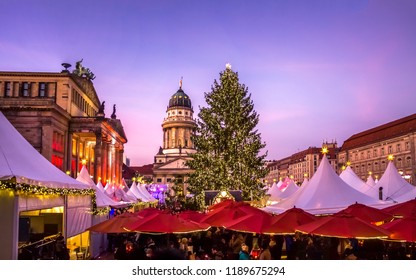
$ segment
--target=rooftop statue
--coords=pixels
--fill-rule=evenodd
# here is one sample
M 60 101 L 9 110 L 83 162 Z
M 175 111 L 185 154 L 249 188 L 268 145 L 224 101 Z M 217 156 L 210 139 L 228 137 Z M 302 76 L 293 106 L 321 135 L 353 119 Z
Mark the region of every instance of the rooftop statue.
M 83 59 L 80 59 L 82 60 L 76 62 L 76 66 L 74 71 L 72 72 L 75 74 L 81 77 L 84 77 L 90 80 L 91 80 L 95 79 L 95 75 L 91 72 L 89 68 L 83 67 L 82 64 Z

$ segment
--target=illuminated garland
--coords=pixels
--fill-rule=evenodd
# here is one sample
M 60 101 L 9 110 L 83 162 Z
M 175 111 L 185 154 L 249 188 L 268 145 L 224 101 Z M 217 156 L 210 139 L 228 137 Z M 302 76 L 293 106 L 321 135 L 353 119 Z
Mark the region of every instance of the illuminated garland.
M 73 195 L 71 196 L 83 195 L 87 195 L 91 196 L 92 206 L 92 212 L 95 216 L 95 214 L 102 210 L 97 210 L 96 197 L 95 191 L 92 189 L 74 189 L 54 188 L 50 188 L 43 186 L 36 185 L 24 183 L 17 183 L 10 181 L 0 181 L 0 190 L 8 190 L 13 192 L 19 195 L 37 195 L 46 196 L 50 195 L 63 196 Z
M 12 181 L 0 181 L 0 190 L 6 190 L 11 191 L 19 195 L 37 195 L 46 196 L 50 195 L 61 196 L 66 196 L 70 195 L 74 196 L 81 195 L 87 195 L 91 196 L 92 208 L 90 213 L 94 215 L 105 215 L 109 213 L 111 209 L 110 207 L 105 207 L 101 208 L 97 207 L 96 198 L 96 194 L 95 190 L 91 189 L 74 189 L 50 188 L 43 186 L 36 185 L 24 183 L 16 183 Z M 152 205 L 153 203 L 139 201 L 139 202 L 126 206 L 125 208 L 128 209 L 135 207 Z

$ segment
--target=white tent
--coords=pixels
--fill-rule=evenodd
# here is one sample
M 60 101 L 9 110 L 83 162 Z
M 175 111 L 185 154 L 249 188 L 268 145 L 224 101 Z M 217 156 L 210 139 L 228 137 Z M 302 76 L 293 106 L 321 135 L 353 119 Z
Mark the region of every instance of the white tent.
M 344 169 L 340 175 L 339 175 L 342 180 L 355 189 L 359 191 L 364 193 L 370 189 L 371 187 L 364 182 L 364 181 L 359 178 L 350 166 L 347 166 L 345 170 Z
M 96 185 L 98 189 L 100 189 L 104 194 L 105 192 L 105 191 L 104 187 L 101 182 L 100 180 Z
M 133 182 L 129 189 L 127 193 L 128 194 L 135 197 L 139 200 L 143 201 L 143 200 L 140 193 L 139 192 L 137 188 L 137 184 L 134 180 Z
M 291 208 L 295 207 L 300 208 L 313 214 L 331 214 L 341 210 L 356 202 L 374 207 L 382 207 L 386 203 L 370 197 L 362 192 L 356 190 L 342 180 L 335 172 L 329 163 L 328 159 L 324 156 L 316 172 L 309 182 L 306 187 L 300 189 L 292 195 L 274 205 L 263 208 L 264 211 L 275 213 L 281 213 Z
M 409 183 L 403 178 L 401 176 L 395 166 L 393 161 L 389 161 L 388 165 L 385 171 L 380 179 L 371 189 L 366 192 L 370 197 L 379 198 L 379 191 L 382 187 L 382 200 L 388 201 L 399 202 L 403 202 L 415 198 L 415 186 Z
M 101 184 L 101 188 L 100 188 L 97 183 L 97 186 L 91 178 L 89 173 L 85 166 L 84 164 L 76 179 L 77 180 L 86 184 L 90 186 L 95 190 L 96 194 L 96 201 L 97 207 L 101 208 L 104 207 L 116 207 L 114 208 L 126 206 L 124 203 L 121 203 L 114 200 L 104 193 L 104 190 Z
M 295 193 L 300 189 L 293 180 L 290 180 L 287 184 L 287 185 L 283 191 L 281 191 L 280 196 L 280 200 L 281 200 L 285 199 L 289 197 Z
M 128 203 L 132 203 L 137 202 L 137 198 L 128 194 L 123 190 L 122 186 L 115 186 L 114 189 L 114 196 L 117 201 L 119 201 Z
M 63 207 L 63 216 L 64 234 L 66 238 L 79 234 L 91 225 L 91 214 L 87 211 L 91 209 L 91 197 L 92 191 L 89 186 L 72 178 L 56 167 L 39 153 L 13 126 L 0 111 L 0 211 L 2 215 L 2 229 L 0 233 L 0 259 L 18 259 L 18 244 L 20 212 L 45 209 L 56 207 Z
M 158 200 L 152 196 L 146 188 L 146 185 L 144 184 L 137 184 L 136 187 L 138 191 L 143 199 L 144 202 L 153 202 Z
M 371 187 L 373 187 L 376 183 L 372 177 L 373 176 L 369 175 L 366 181 L 366 184 Z
M 282 192 L 277 185 L 276 182 L 274 182 L 271 187 L 270 187 L 266 193 L 266 194 L 270 196 L 268 200 L 270 204 L 281 200 L 280 195 Z
M 305 177 L 303 183 L 302 181 L 301 187 L 305 187 L 308 183 L 309 182 L 308 178 Z

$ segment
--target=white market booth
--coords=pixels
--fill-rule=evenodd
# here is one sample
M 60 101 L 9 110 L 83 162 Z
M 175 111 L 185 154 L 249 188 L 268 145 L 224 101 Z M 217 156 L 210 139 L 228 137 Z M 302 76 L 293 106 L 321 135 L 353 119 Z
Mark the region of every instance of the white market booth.
M 87 185 L 72 178 L 57 168 L 45 158 L 23 138 L 0 111 L 0 223 L 2 227 L 0 234 L 0 259 L 7 260 L 14 260 L 19 258 L 19 246 L 41 240 L 61 232 L 65 239 L 75 236 L 85 231 L 85 229 L 91 226 L 93 202 L 95 201 L 95 191 Z

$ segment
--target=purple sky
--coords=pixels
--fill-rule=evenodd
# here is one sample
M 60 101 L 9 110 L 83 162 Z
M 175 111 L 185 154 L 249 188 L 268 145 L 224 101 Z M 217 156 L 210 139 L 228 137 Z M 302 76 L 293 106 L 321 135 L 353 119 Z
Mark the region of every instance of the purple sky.
M 351 0 L 279 1 L 174 1 L 170 0 L 128 1 L 86 1 L 27 0 L 25 1 L 0 1 L 0 71 L 43 71 L 58 72 L 62 70 L 61 63 L 68 62 L 75 66 L 75 62 L 83 57 L 83 65 L 96 74 L 94 84 L 101 101 L 106 101 L 106 116 L 111 116 L 113 103 L 117 108 L 117 118 L 121 119 L 128 139 L 124 149 L 133 166 L 153 163 L 153 158 L 162 144 L 162 124 L 170 96 L 176 92 L 179 80 L 183 76 L 183 88 L 192 100 L 196 117 L 200 106 L 205 106 L 204 92 L 209 92 L 214 81 L 225 68 L 225 63 L 230 63 L 252 95 L 255 110 L 261 115 L 258 129 L 268 152 L 268 159 L 280 159 L 311 146 L 320 146 L 324 140 L 336 140 L 340 146 L 350 135 L 385 123 L 415 113 L 416 91 L 416 0 L 394 0 L 360 1 Z

